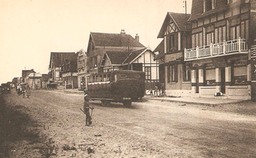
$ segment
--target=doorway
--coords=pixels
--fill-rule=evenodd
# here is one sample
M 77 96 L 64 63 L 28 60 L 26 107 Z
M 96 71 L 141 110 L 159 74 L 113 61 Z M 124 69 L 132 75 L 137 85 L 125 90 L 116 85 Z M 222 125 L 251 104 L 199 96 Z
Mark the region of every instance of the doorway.
M 195 71 L 196 85 L 196 93 L 199 93 L 199 69 L 197 66 Z
M 220 89 L 223 94 L 225 94 L 225 68 L 220 68 L 221 81 L 220 86 L 221 86 Z

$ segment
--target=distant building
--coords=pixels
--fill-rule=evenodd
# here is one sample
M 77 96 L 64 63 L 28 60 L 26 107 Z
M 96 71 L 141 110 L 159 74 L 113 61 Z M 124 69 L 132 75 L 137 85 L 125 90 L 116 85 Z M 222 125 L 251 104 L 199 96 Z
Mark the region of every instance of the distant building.
M 41 83 L 42 83 L 42 87 L 43 89 L 47 89 L 48 79 L 49 81 L 49 75 L 47 74 L 42 74 Z
M 144 48 L 140 50 L 136 50 L 128 52 L 111 51 L 107 51 L 102 60 L 100 67 L 103 73 L 101 80 L 104 80 L 104 77 L 108 77 L 105 75 L 109 72 L 116 70 L 130 70 L 141 71 L 145 72 L 145 78 L 147 83 L 155 83 L 159 81 L 158 62 L 154 60 L 154 54 L 151 50 L 147 48 Z
M 22 70 L 22 75 L 21 82 L 26 82 L 26 79 L 30 73 L 37 73 L 33 70 L 35 69 L 30 69 L 32 70 Z
M 139 50 L 145 48 L 141 43 L 130 35 L 126 34 L 124 30 L 123 31 L 122 29 L 120 34 L 110 33 L 99 33 L 91 32 L 89 38 L 88 46 L 87 51 L 87 62 L 88 72 L 90 75 L 90 80 L 98 80 L 97 78 L 101 76 L 102 71 L 100 69 L 100 64 L 103 57 L 107 51 L 128 51 Z
M 63 82 L 65 86 L 65 88 L 70 89 L 78 88 L 78 84 L 77 81 L 78 83 L 77 74 L 77 54 L 72 54 L 69 58 L 64 60 L 62 65 L 61 66 L 61 73 Z
M 70 59 L 74 58 L 75 52 L 51 52 L 50 58 L 49 69 L 49 74 L 48 72 L 49 78 L 49 82 L 51 83 L 55 83 L 59 85 L 64 85 L 61 72 L 61 68 L 63 65 L 65 61 L 69 61 Z
M 93 81 L 99 81 L 104 80 L 105 76 L 108 71 L 112 71 L 118 69 L 125 69 L 142 71 L 146 72 L 146 76 L 148 81 L 153 82 L 158 81 L 158 72 L 156 72 L 158 69 L 158 65 L 156 61 L 154 61 L 154 55 L 152 52 L 139 42 L 139 36 L 136 34 L 135 38 L 128 34 L 127 35 L 123 29 L 120 34 L 110 33 L 93 33 L 95 32 L 90 33 L 89 41 L 87 51 L 87 66 L 88 70 L 87 70 L 90 75 L 86 80 Z
M 81 50 L 77 52 L 77 71 L 78 85 L 78 89 L 82 90 L 83 89 L 84 89 L 87 84 L 86 81 L 87 75 L 88 77 L 87 68 L 87 56 L 86 52 L 82 49 Z
M 30 88 L 35 90 L 40 89 L 42 88 L 42 84 L 41 80 L 42 78 L 42 74 L 34 72 L 30 73 L 26 78 L 26 82 L 30 87 Z

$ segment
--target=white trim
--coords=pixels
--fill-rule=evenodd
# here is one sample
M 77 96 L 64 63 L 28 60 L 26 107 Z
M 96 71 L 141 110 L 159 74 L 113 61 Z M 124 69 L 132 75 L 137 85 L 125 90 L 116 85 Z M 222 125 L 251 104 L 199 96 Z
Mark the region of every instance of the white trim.
M 88 83 L 88 85 L 92 85 L 101 84 L 106 84 L 110 83 L 110 81 L 106 81 L 104 82 L 96 82 Z
M 136 57 L 130 62 L 128 63 L 130 64 L 134 62 L 136 60 L 143 54 L 150 49 L 146 48 L 144 49 L 146 50 L 144 50 Z

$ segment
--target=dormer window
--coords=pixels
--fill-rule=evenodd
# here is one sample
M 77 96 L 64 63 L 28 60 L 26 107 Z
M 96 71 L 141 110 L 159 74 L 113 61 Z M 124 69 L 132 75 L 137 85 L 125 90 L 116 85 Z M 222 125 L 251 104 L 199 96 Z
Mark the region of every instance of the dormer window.
M 214 9 L 215 9 L 216 5 L 216 0 L 204 0 L 204 12 Z

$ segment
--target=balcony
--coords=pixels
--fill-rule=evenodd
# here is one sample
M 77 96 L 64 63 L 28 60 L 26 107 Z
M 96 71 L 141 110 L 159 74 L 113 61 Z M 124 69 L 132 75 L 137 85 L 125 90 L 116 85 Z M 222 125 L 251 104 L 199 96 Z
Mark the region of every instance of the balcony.
M 184 59 L 185 61 L 189 61 L 203 59 L 217 57 L 221 56 L 225 56 L 233 54 L 247 54 L 248 52 L 247 47 L 246 40 L 242 39 L 238 39 L 227 41 L 223 41 L 225 42 L 219 43 L 211 44 L 207 46 L 198 47 L 184 50 Z

